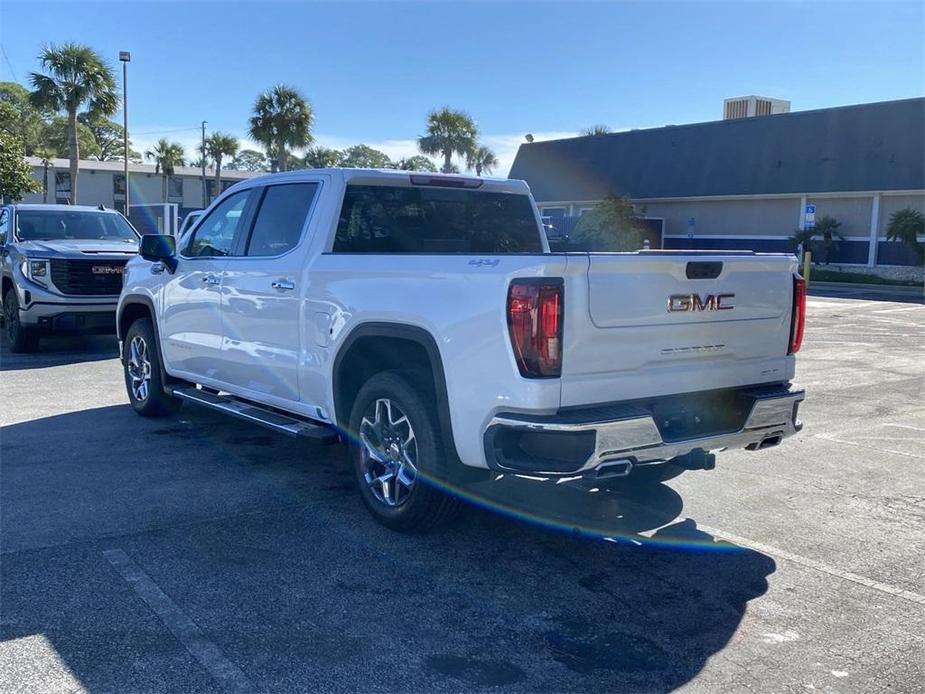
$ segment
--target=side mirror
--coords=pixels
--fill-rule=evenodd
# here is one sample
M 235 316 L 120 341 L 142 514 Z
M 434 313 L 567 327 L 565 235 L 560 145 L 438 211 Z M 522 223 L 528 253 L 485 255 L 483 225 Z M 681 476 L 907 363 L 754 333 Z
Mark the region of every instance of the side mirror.
M 173 236 L 167 235 L 161 235 L 147 234 L 142 236 L 141 240 L 139 253 L 143 259 L 153 262 L 162 262 L 171 272 L 175 271 L 177 265 L 176 258 L 176 240 Z

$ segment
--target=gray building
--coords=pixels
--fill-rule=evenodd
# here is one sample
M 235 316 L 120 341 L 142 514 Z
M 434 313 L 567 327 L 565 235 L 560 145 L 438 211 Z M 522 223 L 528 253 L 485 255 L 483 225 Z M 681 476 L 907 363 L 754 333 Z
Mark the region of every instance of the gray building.
M 508 176 L 527 180 L 543 214 L 567 232 L 582 214 L 611 193 L 630 198 L 637 214 L 646 219 L 664 248 L 749 249 L 760 251 L 791 251 L 788 239 L 802 225 L 807 205 L 816 205 L 816 218 L 829 214 L 841 222 L 840 232 L 845 236 L 828 260 L 862 271 L 922 277 L 914 253 L 902 244 L 886 241 L 885 232 L 891 213 L 906 207 L 925 210 L 925 98 L 912 99 L 658 128 L 522 144 Z
M 172 176 L 166 177 L 166 200 L 164 193 L 164 176 L 155 173 L 155 165 L 129 164 L 130 205 L 159 205 L 165 203 L 177 205 L 180 219 L 191 209 L 200 209 L 203 205 L 202 169 L 188 167 L 177 167 Z M 122 210 L 125 198 L 124 164 L 120 161 L 81 160 L 79 164 L 78 195 L 77 203 L 84 205 L 99 205 Z M 68 159 L 50 159 L 47 171 L 42 159 L 35 157 L 25 157 L 32 167 L 35 179 L 44 187 L 42 192 L 25 195 L 23 203 L 66 203 L 71 190 Z M 206 169 L 206 200 L 212 200 L 217 194 L 239 181 L 259 174 L 249 172 L 222 170 L 220 190 L 215 185 L 214 170 Z

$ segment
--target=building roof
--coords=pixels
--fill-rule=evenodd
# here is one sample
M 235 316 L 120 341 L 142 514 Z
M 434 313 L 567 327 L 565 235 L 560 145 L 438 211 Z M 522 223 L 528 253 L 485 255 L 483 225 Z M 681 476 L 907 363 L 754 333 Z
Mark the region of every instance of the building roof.
M 521 144 L 508 177 L 527 180 L 537 201 L 595 201 L 613 193 L 635 198 L 650 198 L 925 189 L 925 98 L 910 99 L 773 115 Z
M 117 161 L 79 160 L 79 171 L 106 171 L 116 173 L 124 173 L 124 162 Z M 253 172 L 233 170 L 222 168 L 221 179 L 230 180 L 244 180 L 261 174 L 263 172 Z M 157 167 L 153 164 L 143 164 L 129 163 L 129 172 L 154 175 Z M 174 175 L 201 177 L 202 173 L 200 168 L 182 166 L 174 168 Z M 65 171 L 69 170 L 69 160 L 65 158 L 49 159 L 51 168 Z M 43 167 L 41 157 L 27 156 L 26 160 L 29 165 L 39 168 Z M 215 170 L 207 167 L 206 172 L 207 178 L 214 178 Z

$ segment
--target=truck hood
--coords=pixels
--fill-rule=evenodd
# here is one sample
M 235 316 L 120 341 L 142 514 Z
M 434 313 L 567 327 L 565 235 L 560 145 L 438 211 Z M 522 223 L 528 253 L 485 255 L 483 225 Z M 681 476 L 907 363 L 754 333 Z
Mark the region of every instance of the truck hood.
M 66 240 L 47 240 L 21 241 L 16 243 L 17 248 L 22 255 L 26 257 L 57 258 L 77 258 L 85 256 L 95 257 L 101 255 L 117 255 L 121 256 L 137 254 L 138 245 L 119 240 L 89 240 L 70 239 Z

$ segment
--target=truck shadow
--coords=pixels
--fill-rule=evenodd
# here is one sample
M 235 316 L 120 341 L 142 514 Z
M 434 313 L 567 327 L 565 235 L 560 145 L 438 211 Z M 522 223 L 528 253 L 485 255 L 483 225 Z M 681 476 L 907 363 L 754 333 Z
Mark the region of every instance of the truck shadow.
M 380 690 L 425 691 L 504 687 L 506 691 L 668 691 L 691 681 L 736 633 L 750 601 L 764 594 L 776 565 L 768 555 L 719 541 L 680 515 L 684 501 L 666 484 L 641 492 L 525 487 L 504 480 L 491 491 L 492 502 L 469 508 L 452 528 L 420 536 L 399 535 L 374 524 L 361 506 L 339 446 L 313 446 L 191 407 L 166 420 L 139 420 L 128 406 L 112 406 L 23 422 L 2 429 L 3 641 L 41 634 L 84 687 L 127 691 L 145 688 L 144 672 L 159 672 L 165 689 L 189 689 L 182 668 L 170 674 L 155 666 L 166 651 L 182 648 L 166 629 L 152 632 L 150 611 L 102 558 L 102 550 L 120 547 L 197 624 L 210 626 L 209 636 L 263 691 L 333 689 L 363 691 L 375 680 Z M 139 649 L 137 667 L 125 669 L 121 652 L 127 642 Z M 103 643 L 93 638 L 98 632 L 112 635 Z M 392 686 L 378 678 L 387 670 Z
M 114 336 L 98 336 L 92 335 L 45 337 L 41 339 L 39 350 L 35 352 L 15 354 L 10 351 L 5 334 L 0 339 L 0 371 L 26 370 L 112 359 L 118 357 L 118 342 Z

